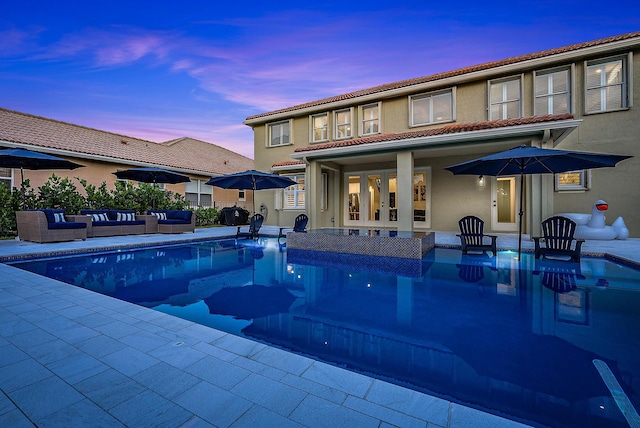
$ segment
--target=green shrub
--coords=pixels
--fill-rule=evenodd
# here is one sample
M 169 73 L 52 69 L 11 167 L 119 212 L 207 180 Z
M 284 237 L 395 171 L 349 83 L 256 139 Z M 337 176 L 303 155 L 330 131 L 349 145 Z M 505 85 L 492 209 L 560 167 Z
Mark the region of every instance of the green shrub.
M 218 209 L 214 207 L 210 208 L 200 207 L 195 210 L 196 220 L 196 226 L 210 226 L 214 225 L 218 218 L 219 213 Z

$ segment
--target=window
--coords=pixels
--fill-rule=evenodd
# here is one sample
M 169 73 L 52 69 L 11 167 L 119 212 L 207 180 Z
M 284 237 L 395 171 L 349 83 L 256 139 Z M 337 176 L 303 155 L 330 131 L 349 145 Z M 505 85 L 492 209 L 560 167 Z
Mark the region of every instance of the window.
M 11 168 L 0 168 L 0 182 L 5 183 L 10 189 L 11 187 L 12 179 Z
M 240 189 L 238 192 L 238 200 L 241 201 L 246 201 L 246 194 L 244 189 Z
M 283 209 L 300 209 L 305 207 L 305 177 L 304 173 L 299 175 L 292 175 L 286 176 L 297 182 L 297 184 L 288 187 L 284 189 L 284 194 Z
M 374 103 L 376 104 L 371 104 L 360 107 L 360 116 L 361 120 L 360 125 L 360 135 L 367 135 L 376 134 L 380 132 L 380 107 L 379 103 Z
M 417 126 L 450 121 L 455 121 L 454 112 L 453 89 L 429 94 L 410 96 L 410 126 Z
M 521 117 L 521 79 L 520 77 L 491 81 L 489 84 L 489 120 L 496 120 Z
M 582 191 L 590 189 L 590 177 L 589 170 L 579 170 L 556 174 L 555 177 L 556 191 Z
M 206 184 L 206 181 L 193 179 L 189 182 L 185 183 L 185 198 L 189 203 L 191 207 L 212 207 L 212 193 L 213 189 L 212 186 Z
M 268 146 L 273 147 L 291 144 L 290 137 L 290 121 L 285 121 L 283 122 L 274 123 L 268 125 Z
M 585 109 L 586 113 L 593 113 L 623 109 L 628 107 L 627 102 L 627 57 L 619 57 L 621 58 L 608 59 L 596 61 L 587 61 L 585 68 L 585 86 L 586 90 L 585 95 Z
M 334 122 L 335 126 L 334 133 L 336 139 L 342 139 L 352 137 L 352 118 L 353 114 L 352 109 L 347 109 L 334 112 Z
M 328 116 L 327 112 L 322 114 L 314 115 L 310 117 L 311 129 L 311 141 L 313 142 L 328 141 Z
M 557 69 L 535 73 L 535 90 L 534 115 L 562 114 L 571 112 L 570 101 L 570 72 L 568 68 Z

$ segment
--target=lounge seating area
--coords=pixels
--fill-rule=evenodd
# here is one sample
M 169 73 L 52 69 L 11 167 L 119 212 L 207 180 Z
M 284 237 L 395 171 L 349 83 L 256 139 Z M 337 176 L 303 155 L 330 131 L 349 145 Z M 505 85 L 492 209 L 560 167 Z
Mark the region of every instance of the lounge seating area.
M 18 234 L 21 240 L 43 243 L 69 241 L 79 239 L 86 240 L 87 236 L 87 227 L 90 221 L 86 217 L 80 221 L 75 221 L 71 216 L 67 216 L 65 210 L 59 209 L 44 209 L 42 210 L 18 211 L 16 215 Z
M 128 235 L 154 233 L 153 226 L 147 227 L 147 216 L 136 215 L 135 211 L 131 210 L 81 210 L 79 215 L 69 216 L 75 221 L 82 221 L 82 217 L 89 218 L 87 229 L 87 237 L 98 237 Z
M 68 215 L 64 209 L 39 209 L 39 210 L 17 211 L 16 216 L 19 240 L 41 243 L 70 241 L 78 239 L 86 240 L 87 238 L 145 234 L 166 233 L 174 234 L 188 232 L 195 232 L 195 216 L 191 210 L 150 210 L 147 214 L 141 215 L 132 210 L 81 210 L 80 214 Z
M 195 232 L 196 217 L 191 210 L 148 210 L 147 215 L 157 218 L 157 232 L 171 234 L 189 232 Z

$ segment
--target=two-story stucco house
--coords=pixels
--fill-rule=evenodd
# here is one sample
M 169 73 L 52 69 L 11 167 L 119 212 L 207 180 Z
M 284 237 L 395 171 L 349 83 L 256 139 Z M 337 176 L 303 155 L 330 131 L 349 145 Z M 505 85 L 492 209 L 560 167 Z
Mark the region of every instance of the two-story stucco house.
M 622 215 L 633 237 L 640 237 L 640 99 L 640 31 L 540 52 L 379 86 L 248 117 L 244 123 L 254 129 L 255 165 L 258 170 L 277 172 L 294 178 L 299 184 L 283 191 L 259 192 L 255 200 L 269 209 L 268 224 L 289 225 L 300 211 L 309 214 L 311 228 L 330 227 L 395 228 L 406 231 L 427 229 L 455 231 L 460 218 L 471 213 L 484 219 L 486 228 L 494 232 L 516 232 L 520 186 L 518 176 L 485 177 L 455 176 L 444 167 L 520 145 L 629 155 L 634 156 L 615 167 L 558 174 L 525 176 L 524 197 L 524 232 L 538 234 L 540 222 L 555 213 L 566 212 L 590 213 L 594 202 L 601 198 L 608 202 L 607 224 Z

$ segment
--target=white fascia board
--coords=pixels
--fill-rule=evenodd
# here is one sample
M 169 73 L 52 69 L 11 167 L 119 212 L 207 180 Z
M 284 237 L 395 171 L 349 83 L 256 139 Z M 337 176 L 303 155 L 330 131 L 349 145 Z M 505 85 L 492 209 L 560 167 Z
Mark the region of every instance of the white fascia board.
M 620 50 L 637 48 L 640 42 L 638 38 L 609 43 L 532 59 L 494 67 L 478 71 L 422 83 L 412 84 L 403 87 L 390 90 L 377 92 L 357 97 L 321 104 L 261 117 L 243 121 L 245 125 L 252 126 L 288 118 L 316 113 L 322 111 L 331 110 L 348 106 L 425 91 L 435 88 L 449 87 L 477 80 L 493 78 L 497 74 L 521 73 L 526 70 L 545 67 L 555 63 L 571 62 L 598 55 L 608 55 Z
M 302 162 L 297 164 L 292 164 L 280 166 L 272 166 L 271 169 L 272 172 L 281 172 L 298 170 L 302 170 L 306 169 L 306 163 Z
M 346 155 L 373 153 L 392 150 L 397 151 L 415 149 L 423 149 L 431 147 L 475 141 L 485 141 L 493 139 L 505 139 L 539 134 L 547 130 L 568 129 L 572 130 L 578 127 L 582 120 L 564 120 L 564 121 L 530 124 L 511 127 L 439 135 L 387 141 L 342 147 L 296 152 L 290 155 L 294 159 L 299 159 Z

